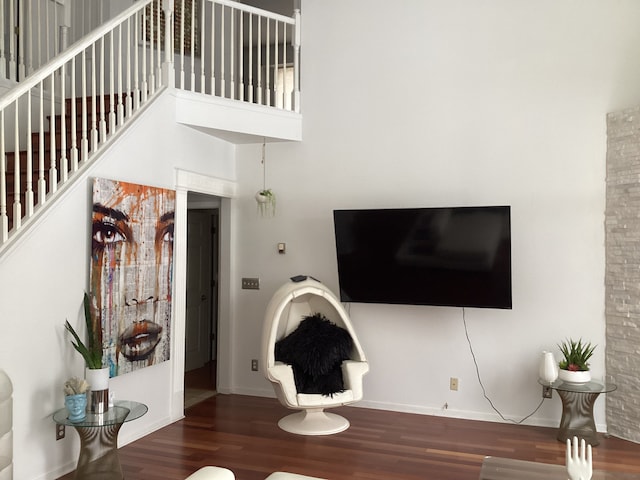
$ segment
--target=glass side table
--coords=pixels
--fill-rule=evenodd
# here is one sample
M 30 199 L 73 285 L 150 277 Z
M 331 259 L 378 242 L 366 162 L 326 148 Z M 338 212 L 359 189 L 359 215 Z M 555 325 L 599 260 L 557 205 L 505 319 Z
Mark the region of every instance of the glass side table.
M 593 381 L 582 383 L 568 383 L 558 379 L 550 385 L 546 382 L 539 380 L 540 384 L 548 386 L 557 391 L 562 401 L 562 414 L 557 439 L 563 442 L 576 436 L 593 446 L 597 446 L 599 442 L 593 414 L 593 405 L 600 394 L 606 394 L 616 390 L 617 386 L 611 383 L 601 383 Z
M 139 418 L 148 412 L 148 407 L 144 404 L 132 401 L 117 401 L 103 414 L 93 414 L 88 412 L 84 420 L 77 422 L 69 421 L 67 409 L 63 408 L 53 413 L 53 419 L 55 423 L 74 427 L 80 437 L 81 447 L 75 475 L 76 479 L 98 478 L 106 480 L 123 480 L 123 475 L 118 455 L 117 444 L 118 433 L 123 423 Z

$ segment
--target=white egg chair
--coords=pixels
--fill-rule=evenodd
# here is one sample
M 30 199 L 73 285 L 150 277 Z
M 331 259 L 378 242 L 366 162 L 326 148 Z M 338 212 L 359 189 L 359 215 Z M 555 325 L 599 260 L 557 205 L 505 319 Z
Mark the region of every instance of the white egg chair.
M 325 409 L 351 404 L 363 398 L 363 377 L 370 369 L 348 315 L 342 305 L 332 292 L 322 283 L 310 277 L 298 276 L 285 284 L 276 291 L 266 309 L 262 341 L 262 363 L 266 377 L 272 384 L 278 399 L 285 407 L 301 411 L 282 418 L 278 423 L 280 428 L 291 433 L 306 435 L 324 435 L 333 434 L 346 430 L 350 425 L 349 421 L 340 415 L 324 412 Z M 348 332 L 352 340 L 351 358 L 342 362 L 341 367 L 344 390 L 330 395 L 297 392 L 292 365 L 276 361 L 275 344 L 296 329 L 304 317 L 318 313 Z

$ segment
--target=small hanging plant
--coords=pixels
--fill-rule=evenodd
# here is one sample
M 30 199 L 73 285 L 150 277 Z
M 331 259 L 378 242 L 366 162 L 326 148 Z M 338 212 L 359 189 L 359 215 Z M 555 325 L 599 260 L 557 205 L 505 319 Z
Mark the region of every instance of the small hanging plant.
M 263 170 L 263 188 L 256 193 L 255 198 L 257 202 L 257 208 L 260 215 L 264 217 L 267 216 L 274 216 L 276 211 L 276 197 L 272 190 L 266 188 L 266 141 L 263 137 L 262 152 L 262 157 L 261 161 Z
M 262 189 L 256 193 L 255 197 L 257 204 L 258 211 L 262 217 L 269 216 L 274 216 L 276 211 L 276 198 L 274 194 L 271 189 Z

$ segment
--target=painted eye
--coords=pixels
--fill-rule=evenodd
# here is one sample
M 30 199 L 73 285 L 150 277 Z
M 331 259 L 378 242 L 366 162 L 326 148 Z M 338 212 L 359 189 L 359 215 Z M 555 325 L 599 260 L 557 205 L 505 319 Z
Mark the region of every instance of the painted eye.
M 105 245 L 124 241 L 125 237 L 123 233 L 114 225 L 109 223 L 95 223 L 93 226 L 93 241 L 100 244 Z
M 174 236 L 174 224 L 171 224 L 165 228 L 165 230 L 161 238 L 163 242 L 173 242 Z

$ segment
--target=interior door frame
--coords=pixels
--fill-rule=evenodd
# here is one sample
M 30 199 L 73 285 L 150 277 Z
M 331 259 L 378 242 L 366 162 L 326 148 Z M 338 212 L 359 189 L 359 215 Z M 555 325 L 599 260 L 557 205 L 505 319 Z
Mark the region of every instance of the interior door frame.
M 176 195 L 174 241 L 174 279 L 173 323 L 171 371 L 171 386 L 170 414 L 172 422 L 184 417 L 184 386 L 186 298 L 187 253 L 186 249 L 187 229 L 188 191 L 220 197 L 219 224 L 219 258 L 218 315 L 217 390 L 221 393 L 231 393 L 231 375 L 231 287 L 233 279 L 231 270 L 232 246 L 231 222 L 233 198 L 237 195 L 238 186 L 236 182 L 200 174 L 176 168 Z

